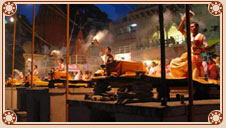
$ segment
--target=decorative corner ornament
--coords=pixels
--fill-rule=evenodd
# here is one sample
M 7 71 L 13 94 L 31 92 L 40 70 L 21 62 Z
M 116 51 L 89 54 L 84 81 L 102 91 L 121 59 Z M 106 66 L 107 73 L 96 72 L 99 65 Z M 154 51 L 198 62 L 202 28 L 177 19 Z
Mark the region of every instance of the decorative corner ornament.
M 223 11 L 223 6 L 221 2 L 217 1 L 213 1 L 209 4 L 208 8 L 210 13 L 215 16 L 219 16 Z
M 14 2 L 8 1 L 4 3 L 2 7 L 2 11 L 3 11 L 5 15 L 10 16 L 14 14 L 17 10 L 17 6 Z
M 5 124 L 10 125 L 14 124 L 17 120 L 17 116 L 16 116 L 15 112 L 11 111 L 12 110 L 8 110 L 4 112 L 2 116 L 2 119 Z
M 210 113 L 208 117 L 210 123 L 214 125 L 218 125 L 222 123 L 223 119 L 223 115 L 219 110 L 215 110 L 211 112 Z

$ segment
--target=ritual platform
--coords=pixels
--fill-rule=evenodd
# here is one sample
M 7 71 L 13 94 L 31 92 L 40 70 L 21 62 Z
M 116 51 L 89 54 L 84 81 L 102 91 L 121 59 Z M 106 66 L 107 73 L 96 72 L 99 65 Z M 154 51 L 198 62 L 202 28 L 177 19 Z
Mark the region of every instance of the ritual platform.
M 167 102 L 167 106 L 161 106 L 161 102 L 152 101 L 144 102 L 135 99 L 125 104 L 117 104 L 117 100 L 111 101 L 106 101 L 95 99 L 97 100 L 87 99 L 85 98 L 87 94 L 93 94 L 93 88 L 69 88 L 69 97 L 66 101 L 66 88 L 58 88 L 36 87 L 32 88 L 22 87 L 18 87 L 14 89 L 16 101 L 16 112 L 18 115 L 18 121 L 25 122 L 66 122 L 66 103 L 68 103 L 69 119 L 70 122 L 188 122 L 188 108 L 187 91 L 179 91 L 181 92 L 171 90 L 172 98 L 176 99 L 176 94 L 179 93 L 185 96 L 184 104 L 180 101 L 172 100 Z M 208 122 L 207 118 L 209 113 L 214 110 L 220 110 L 220 99 L 204 99 L 202 100 L 194 100 L 194 109 L 195 121 L 202 122 Z M 109 93 L 116 94 L 119 88 L 113 88 Z M 156 89 L 153 89 L 154 98 L 157 97 L 157 93 Z M 8 87 L 5 92 L 8 94 L 10 90 Z
M 114 102 L 93 101 L 77 100 L 71 99 L 67 101 L 69 105 L 69 121 L 72 122 L 187 122 L 189 113 L 188 108 L 188 103 L 186 100 L 184 105 L 178 101 L 168 102 L 168 106 L 161 106 L 161 102 L 151 102 L 133 103 L 129 103 L 125 105 L 119 105 Z M 208 122 L 208 116 L 211 111 L 220 109 L 220 100 L 194 100 L 194 122 Z

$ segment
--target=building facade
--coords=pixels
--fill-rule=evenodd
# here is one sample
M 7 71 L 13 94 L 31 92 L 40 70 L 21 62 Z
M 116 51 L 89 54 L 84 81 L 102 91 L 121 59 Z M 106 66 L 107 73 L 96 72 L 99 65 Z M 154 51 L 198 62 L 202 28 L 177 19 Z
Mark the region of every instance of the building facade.
M 118 22 L 111 23 L 110 28 L 114 36 L 114 41 L 112 44 L 114 54 L 125 53 L 131 53 L 131 57 L 132 61 L 141 61 L 147 59 L 160 59 L 160 37 L 159 26 L 158 9 L 158 5 L 150 5 L 136 5 L 135 10 L 131 12 L 126 16 L 124 17 Z M 167 59 L 171 59 L 180 56 L 184 52 L 186 52 L 186 44 L 184 36 L 178 31 L 177 27 L 178 27 L 185 10 L 184 9 L 184 5 L 163 5 L 164 11 L 164 30 L 166 51 L 166 55 Z M 200 27 L 200 32 L 206 35 L 209 45 L 212 45 L 219 42 L 220 34 L 220 21 L 219 17 L 213 16 L 209 13 L 208 9 L 208 5 L 191 5 L 191 9 L 196 15 L 190 20 L 199 23 Z M 179 49 L 181 51 L 174 51 Z

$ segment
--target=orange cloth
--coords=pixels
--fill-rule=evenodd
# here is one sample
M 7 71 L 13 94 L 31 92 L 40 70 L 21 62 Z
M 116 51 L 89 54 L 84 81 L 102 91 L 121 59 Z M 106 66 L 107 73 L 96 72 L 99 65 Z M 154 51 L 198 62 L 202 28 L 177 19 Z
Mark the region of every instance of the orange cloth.
M 21 84 L 17 79 L 15 79 L 9 78 L 6 83 L 7 84 L 12 83 L 10 84 L 14 83 L 14 85 Z
M 55 72 L 54 75 L 54 79 L 66 79 L 66 72 Z M 68 77 L 71 81 L 72 78 L 70 74 L 68 74 Z
M 118 74 L 119 75 L 131 73 L 133 73 L 137 71 L 145 71 L 143 72 L 147 73 L 147 71 L 144 65 L 143 64 L 143 63 L 132 62 L 124 61 L 118 61 L 107 65 L 107 72 L 117 72 Z
M 179 58 L 173 59 L 170 64 L 170 70 L 172 74 L 173 77 L 187 77 L 188 72 L 188 68 L 187 53 L 185 53 Z M 202 59 L 201 55 L 193 55 L 192 58 L 192 74 L 193 78 L 204 77 L 205 74 L 204 71 L 202 64 Z
M 170 69 L 172 76 L 177 77 L 186 77 L 187 75 L 188 68 L 187 63 L 188 65 L 187 57 L 187 53 L 185 53 L 181 55 L 181 57 L 176 58 L 171 61 L 170 65 Z
M 33 74 L 33 81 L 42 81 L 37 77 L 39 76 L 34 76 Z M 30 83 L 31 79 L 31 75 L 30 74 L 27 78 L 27 82 L 28 80 Z

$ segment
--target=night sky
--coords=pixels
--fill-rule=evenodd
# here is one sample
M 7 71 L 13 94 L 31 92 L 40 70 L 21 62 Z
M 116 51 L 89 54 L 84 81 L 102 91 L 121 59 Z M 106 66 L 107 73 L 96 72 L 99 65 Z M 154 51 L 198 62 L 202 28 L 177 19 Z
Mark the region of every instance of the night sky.
M 109 18 L 115 21 L 120 19 L 123 16 L 125 16 L 130 12 L 134 10 L 134 6 L 136 5 L 132 4 L 101 4 L 103 5 L 99 4 L 96 4 L 97 7 L 101 9 L 100 10 L 106 13 L 107 13 Z
M 33 4 L 27 4 L 24 6 L 23 4 L 23 7 L 20 3 L 19 5 L 18 3 L 17 10 L 18 8 L 17 13 L 25 15 L 30 22 L 31 23 L 32 23 L 33 13 Z M 38 14 L 39 6 L 41 5 L 37 4 L 36 7 L 36 11 L 35 9 L 36 16 Z
M 107 16 L 114 21 L 116 21 L 120 19 L 121 17 L 125 16 L 130 12 L 134 10 L 134 6 L 136 5 L 130 4 L 96 4 L 96 5 L 99 9 L 109 15 Z M 31 4 L 27 4 L 26 6 L 18 5 L 17 10 L 18 8 L 18 13 L 21 14 L 25 15 L 28 19 L 30 22 L 31 23 L 32 23 L 33 11 L 33 5 Z M 36 16 L 38 12 L 38 10 L 40 5 L 36 5 Z

